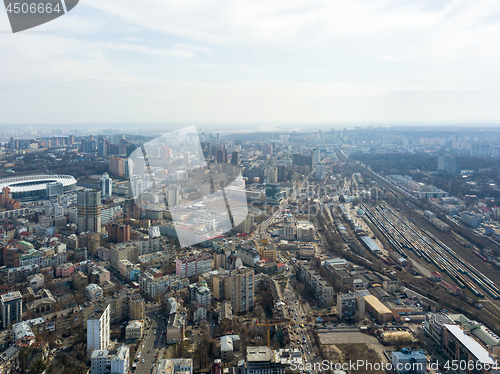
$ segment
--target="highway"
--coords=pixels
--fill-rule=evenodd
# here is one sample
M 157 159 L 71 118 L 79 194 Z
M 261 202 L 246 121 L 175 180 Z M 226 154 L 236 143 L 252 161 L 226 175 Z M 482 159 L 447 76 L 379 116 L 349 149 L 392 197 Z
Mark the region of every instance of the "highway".
M 148 374 L 152 373 L 155 360 L 155 356 L 157 352 L 162 346 L 160 339 L 164 325 L 161 314 L 157 315 L 157 307 L 155 307 L 146 311 L 146 315 L 150 320 L 150 327 L 146 330 L 146 334 L 139 346 L 136 358 L 137 366 L 135 372 L 137 374 Z

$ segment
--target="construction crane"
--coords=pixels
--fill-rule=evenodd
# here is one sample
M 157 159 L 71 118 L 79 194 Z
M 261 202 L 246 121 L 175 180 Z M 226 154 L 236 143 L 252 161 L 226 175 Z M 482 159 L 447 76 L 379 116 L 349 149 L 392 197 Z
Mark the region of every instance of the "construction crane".
M 293 325 L 295 324 L 290 321 L 286 320 L 281 320 L 281 321 L 266 323 L 256 323 L 256 326 L 262 326 L 267 327 L 267 339 L 268 341 L 267 346 L 270 347 L 270 327 L 272 326 L 289 325 Z

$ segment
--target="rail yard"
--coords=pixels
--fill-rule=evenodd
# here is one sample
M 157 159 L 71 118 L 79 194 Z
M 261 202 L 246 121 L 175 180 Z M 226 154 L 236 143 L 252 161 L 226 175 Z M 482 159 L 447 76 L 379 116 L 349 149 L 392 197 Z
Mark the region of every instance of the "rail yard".
M 477 297 L 484 298 L 486 295 L 496 300 L 500 299 L 500 289 L 487 276 L 463 259 L 454 251 L 438 239 L 427 230 L 408 218 L 400 212 L 387 204 L 383 204 L 375 207 L 371 207 L 367 205 L 362 206 L 369 220 L 378 227 L 380 231 L 391 244 L 395 250 L 403 256 L 408 257 L 403 249 L 410 250 L 429 264 L 433 264 L 441 271 L 445 273 L 462 289 L 467 288 Z

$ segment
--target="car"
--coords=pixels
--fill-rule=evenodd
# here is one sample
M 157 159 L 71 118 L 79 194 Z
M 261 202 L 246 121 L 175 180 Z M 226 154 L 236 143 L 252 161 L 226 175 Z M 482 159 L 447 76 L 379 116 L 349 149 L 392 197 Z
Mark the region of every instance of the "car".
M 145 361 L 143 358 L 141 362 L 144 363 Z
M 143 344 L 141 348 L 144 349 L 144 345 Z

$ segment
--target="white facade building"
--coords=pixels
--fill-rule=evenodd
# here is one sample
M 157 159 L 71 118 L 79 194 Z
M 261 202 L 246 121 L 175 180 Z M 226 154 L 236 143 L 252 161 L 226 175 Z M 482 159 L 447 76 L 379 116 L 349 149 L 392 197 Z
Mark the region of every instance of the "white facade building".
M 90 353 L 95 350 L 104 350 L 108 348 L 110 344 L 110 308 L 109 303 L 104 310 L 97 311 L 88 316 L 87 323 L 87 349 Z

